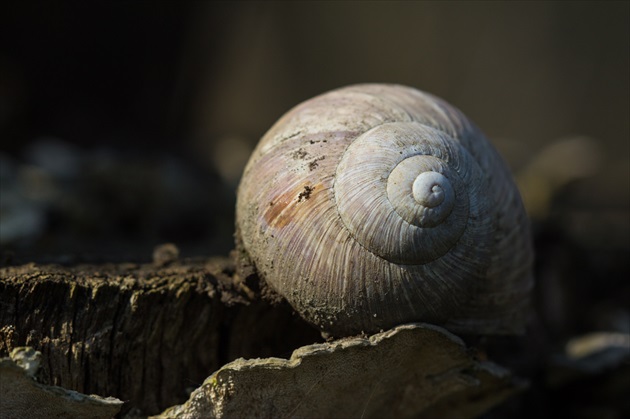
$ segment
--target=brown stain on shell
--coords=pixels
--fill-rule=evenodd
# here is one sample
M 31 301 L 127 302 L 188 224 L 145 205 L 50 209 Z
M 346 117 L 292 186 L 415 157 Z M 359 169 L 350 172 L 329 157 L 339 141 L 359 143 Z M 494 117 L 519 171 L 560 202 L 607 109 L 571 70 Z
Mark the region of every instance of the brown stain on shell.
M 297 189 L 293 189 L 273 199 L 263 213 L 263 217 L 269 226 L 275 228 L 282 228 L 300 216 L 300 212 L 304 209 L 306 205 L 312 205 L 312 200 L 318 191 L 322 191 L 324 187 L 320 184 L 314 185 L 307 183 L 302 185 Z

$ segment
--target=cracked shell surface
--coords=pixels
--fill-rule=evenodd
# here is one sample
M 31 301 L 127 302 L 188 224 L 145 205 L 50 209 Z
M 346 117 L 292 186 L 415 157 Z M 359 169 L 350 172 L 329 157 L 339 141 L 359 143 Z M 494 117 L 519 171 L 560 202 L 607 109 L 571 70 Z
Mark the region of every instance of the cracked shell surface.
M 329 334 L 339 336 L 376 331 L 411 321 L 423 321 L 441 325 L 457 333 L 521 333 L 526 317 L 532 281 L 531 270 L 532 255 L 529 225 L 516 187 L 504 162 L 479 130 L 461 112 L 436 97 L 405 86 L 368 84 L 345 87 L 310 99 L 289 111 L 265 134 L 250 158 L 239 186 L 236 217 L 241 242 L 262 277 L 307 320 Z

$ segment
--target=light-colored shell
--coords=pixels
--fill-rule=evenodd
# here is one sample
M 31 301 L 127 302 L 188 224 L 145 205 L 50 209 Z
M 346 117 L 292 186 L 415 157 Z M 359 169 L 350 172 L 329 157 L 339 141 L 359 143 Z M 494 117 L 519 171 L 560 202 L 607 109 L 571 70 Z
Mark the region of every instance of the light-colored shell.
M 377 331 L 410 321 L 432 322 L 460 333 L 519 333 L 524 327 L 532 282 L 531 268 L 532 256 L 529 226 L 519 196 L 508 169 L 483 135 L 462 113 L 440 99 L 411 88 L 395 85 L 365 84 L 338 89 L 306 101 L 285 114 L 262 138 L 246 167 L 237 196 L 237 225 L 239 238 L 261 276 L 305 318 L 324 331 L 337 336 Z

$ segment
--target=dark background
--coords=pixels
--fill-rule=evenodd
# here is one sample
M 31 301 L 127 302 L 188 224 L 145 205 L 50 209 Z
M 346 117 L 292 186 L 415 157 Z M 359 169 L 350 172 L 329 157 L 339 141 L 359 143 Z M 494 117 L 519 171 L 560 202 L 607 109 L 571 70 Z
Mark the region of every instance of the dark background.
M 517 173 L 548 145 L 560 139 L 575 136 L 588 137 L 595 149 L 596 171 L 609 171 L 593 193 L 593 202 L 628 209 L 629 103 L 629 31 L 628 2 L 384 2 L 240 3 L 200 2 L 4 2 L 0 16 L 0 129 L 4 192 L 10 180 L 27 203 L 3 200 L 2 246 L 37 255 L 81 252 L 140 257 L 154 242 L 175 241 L 194 252 L 226 252 L 231 245 L 233 190 L 252 146 L 281 114 L 299 102 L 327 90 L 356 82 L 391 82 L 412 85 L 440 96 L 462 109 L 487 133 Z M 38 215 L 20 231 L 6 233 L 6 214 L 32 203 Z M 55 197 L 29 196 L 36 189 L 57 188 Z M 189 180 L 189 191 L 199 202 L 176 193 Z M 55 200 L 80 201 L 60 205 Z M 92 219 L 87 212 L 99 213 Z
M 628 277 L 630 273 L 630 65 L 630 11 L 628 2 L 180 2 L 51 2 L 9 1 L 0 6 L 0 263 L 149 260 L 153 246 L 166 241 L 176 242 L 184 256 L 227 254 L 233 245 L 235 189 L 243 166 L 257 140 L 285 111 L 305 99 L 334 88 L 358 82 L 389 82 L 406 84 L 434 93 L 460 108 L 483 129 L 511 165 L 533 222 L 536 250 L 538 327 L 533 351 L 561 351 L 564 340 L 592 331 L 628 331 L 630 326 Z M 591 403 L 605 410 L 613 402 L 596 400 Z
M 252 143 L 289 107 L 320 92 L 351 83 L 380 81 L 407 84 L 432 92 L 459 106 L 493 138 L 504 137 L 529 144 L 535 149 L 559 137 L 576 134 L 592 136 L 624 157 L 628 155 L 628 5 L 624 2 L 383 2 L 261 3 L 179 2 L 26 2 L 3 4 L 1 62 L 3 151 L 17 152 L 38 136 L 55 136 L 84 148 L 105 144 L 115 147 L 174 151 L 191 148 L 195 142 L 211 142 L 221 136 L 245 136 Z

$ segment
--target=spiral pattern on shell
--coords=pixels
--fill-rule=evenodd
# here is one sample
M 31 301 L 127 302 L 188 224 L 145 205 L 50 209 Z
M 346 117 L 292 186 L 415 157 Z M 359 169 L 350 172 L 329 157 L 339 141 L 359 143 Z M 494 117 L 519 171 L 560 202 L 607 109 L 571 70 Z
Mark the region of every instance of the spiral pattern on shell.
M 261 276 L 306 319 L 328 333 L 337 336 L 376 331 L 411 321 L 436 323 L 461 333 L 519 333 L 524 325 L 532 283 L 531 268 L 532 255 L 528 223 L 516 188 L 503 161 L 482 134 L 461 112 L 434 96 L 404 86 L 371 84 L 351 86 L 333 91 L 304 102 L 285 114 L 260 141 L 246 168 L 237 195 L 237 237 Z

